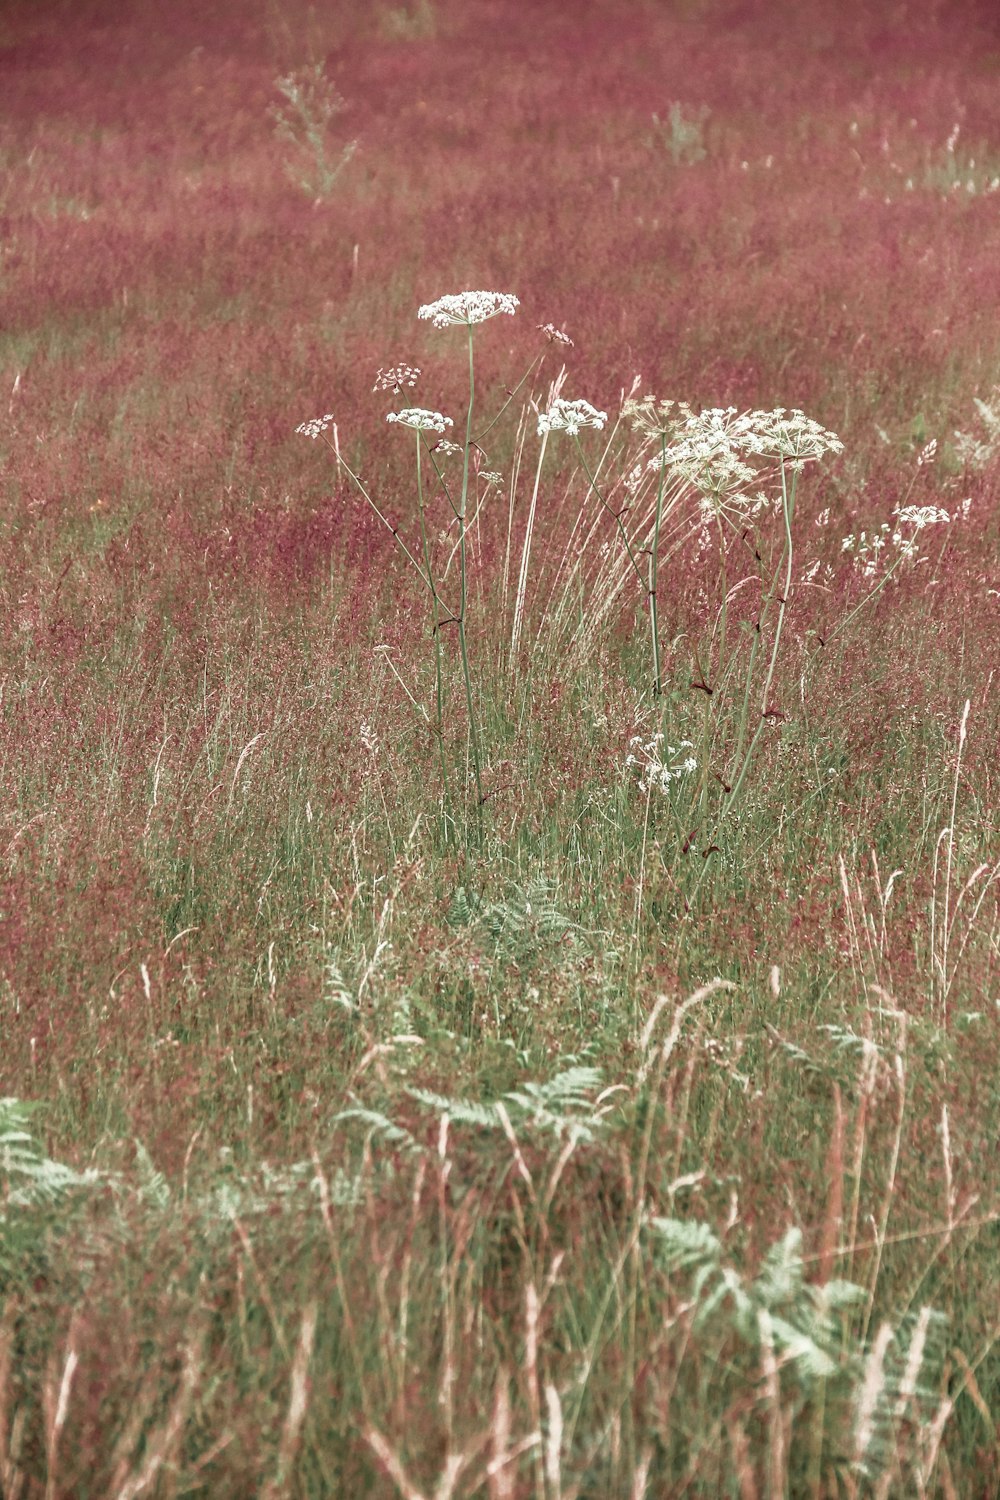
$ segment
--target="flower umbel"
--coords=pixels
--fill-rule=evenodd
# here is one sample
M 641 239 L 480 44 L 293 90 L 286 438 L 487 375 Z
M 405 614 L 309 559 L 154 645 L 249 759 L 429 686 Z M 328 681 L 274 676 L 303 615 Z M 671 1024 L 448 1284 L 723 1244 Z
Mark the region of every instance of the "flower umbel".
M 539 414 L 537 431 L 539 436 L 556 431 L 564 431 L 571 436 L 576 436 L 582 428 L 592 427 L 599 430 L 603 429 L 607 421 L 607 413 L 598 410 L 585 400 L 572 401 L 556 398 L 547 412 Z
M 376 392 L 383 391 L 391 391 L 396 394 L 400 393 L 404 387 L 412 387 L 421 373 L 419 367 L 411 367 L 405 363 L 384 369 L 380 368 L 377 373 L 376 380 L 372 390 Z
M 418 310 L 417 318 L 432 321 L 434 326 L 440 328 L 451 326 L 471 326 L 485 321 L 501 313 L 513 315 L 519 305 L 519 299 L 511 294 L 486 291 L 468 291 L 442 296 L 432 303 L 421 306 Z
M 386 421 L 419 431 L 431 431 L 443 434 L 448 426 L 453 426 L 452 419 L 438 412 L 419 408 L 406 408 L 397 413 L 391 412 L 387 414 Z
M 325 414 L 324 416 L 311 419 L 298 425 L 295 430 L 297 434 L 304 435 L 314 440 L 318 438 L 334 421 L 334 414 Z
M 683 755 L 683 751 L 692 749 L 692 741 L 683 740 L 676 746 L 665 745 L 663 732 L 658 732 L 645 742 L 641 736 L 634 736 L 629 743 L 629 751 L 625 763 L 626 767 L 635 767 L 639 772 L 639 787 L 644 793 L 655 788 L 665 793 L 672 782 L 692 773 L 697 769 L 697 762 L 693 755 Z
M 685 403 L 657 402 L 648 396 L 642 403 L 626 403 L 625 414 L 644 431 L 671 439 L 661 454 L 650 460 L 650 469 L 665 467 L 700 490 L 705 508 L 716 512 L 737 502 L 741 513 L 756 514 L 769 503 L 761 492 L 746 493 L 769 467 L 778 462 L 795 472 L 829 452 L 840 453 L 844 446 L 839 438 L 797 410 L 779 408 L 738 413 L 736 407 L 714 408 L 696 413 Z M 676 415 L 671 419 L 671 408 L 675 406 Z

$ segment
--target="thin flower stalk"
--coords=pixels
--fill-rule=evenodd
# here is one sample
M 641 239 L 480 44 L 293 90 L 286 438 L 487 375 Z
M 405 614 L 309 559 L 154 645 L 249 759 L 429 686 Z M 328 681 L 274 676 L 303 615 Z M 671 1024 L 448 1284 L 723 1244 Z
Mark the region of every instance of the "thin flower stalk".
M 431 599 L 432 633 L 434 646 L 435 672 L 436 724 L 441 766 L 444 807 L 444 822 L 446 838 L 449 830 L 450 793 L 444 735 L 444 701 L 441 626 L 442 622 L 441 603 L 434 577 L 429 539 L 427 531 L 422 477 L 422 443 L 420 430 L 415 432 L 418 511 L 423 554 Z
M 466 630 L 468 591 L 467 524 L 468 488 L 475 388 L 474 369 L 473 320 L 468 321 L 469 397 L 463 458 L 462 486 L 458 512 L 459 528 L 460 578 L 460 606 L 458 616 L 458 631 L 466 695 L 470 740 L 477 794 L 477 816 L 481 819 L 484 800 L 482 777 L 482 761 L 478 726 L 473 699 Z
M 339 467 L 343 469 L 384 527 L 388 530 L 399 548 L 424 585 L 430 590 L 432 586 L 429 578 L 399 533 L 398 529 L 388 518 L 370 495 L 359 476 L 351 469 L 344 458 L 338 444 L 332 443 L 326 436 L 325 428 L 332 422 L 332 417 L 328 416 L 301 424 L 295 431 L 315 440 L 318 436 L 334 454 Z

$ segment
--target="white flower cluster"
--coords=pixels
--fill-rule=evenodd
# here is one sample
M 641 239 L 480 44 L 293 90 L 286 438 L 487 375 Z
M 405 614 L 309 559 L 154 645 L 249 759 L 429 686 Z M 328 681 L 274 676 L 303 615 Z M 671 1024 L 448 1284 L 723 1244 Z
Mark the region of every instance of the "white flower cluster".
M 363 720 L 359 726 L 358 735 L 359 741 L 363 749 L 372 757 L 376 757 L 380 754 L 381 744 L 378 736 L 369 722 Z
M 574 347 L 573 340 L 566 334 L 551 323 L 543 325 L 536 325 L 537 330 L 544 334 L 548 342 L 557 344 L 561 346 L 570 348 Z
M 502 487 L 504 483 L 503 475 L 499 471 L 485 470 L 481 470 L 477 477 L 488 486 Z
M 453 426 L 452 419 L 437 412 L 418 408 L 406 408 L 397 413 L 391 412 L 387 414 L 386 421 L 419 431 L 432 431 L 443 434 L 448 426 Z
M 432 321 L 434 326 L 440 328 L 457 325 L 470 326 L 481 323 L 500 313 L 513 315 L 520 304 L 518 298 L 510 294 L 485 291 L 468 291 L 460 293 L 442 296 L 432 303 L 421 306 L 417 315 L 419 319 Z
M 894 510 L 895 526 L 884 523 L 875 531 L 852 534 L 843 539 L 841 551 L 853 553 L 856 565 L 866 578 L 874 577 L 878 571 L 882 554 L 889 547 L 896 548 L 904 561 L 918 561 L 918 535 L 927 526 L 950 523 L 951 517 L 947 511 L 933 506 L 903 506 Z
M 912 526 L 916 532 L 928 526 L 949 523 L 951 518 L 948 512 L 940 508 L 932 506 L 915 506 L 910 505 L 895 509 L 893 513 L 897 519 L 897 526 Z
M 412 387 L 415 383 L 420 374 L 420 367 L 411 367 L 405 363 L 384 369 L 380 368 L 377 373 L 376 380 L 372 390 L 376 392 L 381 391 L 391 391 L 396 394 L 400 393 L 404 387 Z
M 687 403 L 657 402 L 648 396 L 643 403 L 627 402 L 624 413 L 646 432 L 670 438 L 669 446 L 649 461 L 649 469 L 658 470 L 663 466 L 701 491 L 704 509 L 715 512 L 739 498 L 742 514 L 756 514 L 771 503 L 763 492 L 748 493 L 749 487 L 760 479 L 761 468 L 780 463 L 795 471 L 830 452 L 842 452 L 842 440 L 799 411 L 782 408 L 738 412 L 736 408 L 712 408 L 696 414 Z
M 314 440 L 320 436 L 334 421 L 334 414 L 325 414 L 324 416 L 311 419 L 299 425 L 295 430 L 297 434 L 304 435 Z
M 634 736 L 629 743 L 629 751 L 625 763 L 627 768 L 635 767 L 639 770 L 639 787 L 644 793 L 654 788 L 666 792 L 672 782 L 697 770 L 697 761 L 692 755 L 682 756 L 683 751 L 692 749 L 692 742 L 683 739 L 677 746 L 665 745 L 663 732 L 657 732 L 644 742 L 641 736 Z
M 539 414 L 537 431 L 539 436 L 556 431 L 564 431 L 571 436 L 576 436 L 582 428 L 592 427 L 601 430 L 607 422 L 607 413 L 598 410 L 585 400 L 569 401 L 556 397 L 547 413 Z
M 442 439 L 434 446 L 434 452 L 440 455 L 447 456 L 452 456 L 460 454 L 464 451 L 462 445 L 446 439 Z

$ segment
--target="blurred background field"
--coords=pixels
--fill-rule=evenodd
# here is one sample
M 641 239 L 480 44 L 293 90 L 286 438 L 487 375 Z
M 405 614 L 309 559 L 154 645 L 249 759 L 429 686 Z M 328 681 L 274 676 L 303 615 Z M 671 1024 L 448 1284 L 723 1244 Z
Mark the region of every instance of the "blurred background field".
M 770 5 L 719 0 L 345 3 L 9 3 L 0 17 L 0 1106 L 0 1495 L 279 1496 L 994 1496 L 1000 1483 L 997 1267 L 1000 951 L 998 808 L 1000 553 L 1000 22 L 990 4 Z M 637 452 L 619 410 L 630 391 L 707 407 L 800 408 L 842 438 L 845 452 L 805 471 L 797 499 L 795 584 L 758 748 L 738 808 L 712 843 L 685 781 L 651 793 L 627 762 L 634 740 L 706 743 L 704 796 L 724 797 L 738 712 L 714 677 L 721 557 L 695 535 L 664 564 L 658 595 L 666 690 L 651 694 L 644 590 L 630 584 L 576 650 L 619 537 L 606 514 L 584 551 L 575 527 L 597 510 L 572 444 L 551 444 L 539 482 L 521 642 L 511 651 L 512 609 L 539 453 L 534 419 L 564 367 L 562 392 L 608 412 L 607 469 L 626 476 Z M 342 454 L 405 537 L 417 536 L 412 440 L 389 427 L 376 372 L 404 361 L 421 369 L 411 401 L 463 420 L 469 378 L 462 334 L 417 321 L 418 305 L 478 286 L 516 294 L 521 308 L 476 330 L 476 414 L 505 413 L 482 440 L 470 548 L 469 640 L 487 800 L 475 813 L 460 672 L 449 654 L 447 744 L 460 813 L 446 838 L 426 600 L 334 454 L 294 429 L 331 412 Z M 770 576 L 782 546 L 780 516 L 731 532 L 722 578 Z M 882 587 L 900 506 L 946 511 Z M 749 650 L 756 617 L 746 589 L 731 610 L 732 650 Z M 456 535 L 438 495 L 430 503 L 442 570 Z

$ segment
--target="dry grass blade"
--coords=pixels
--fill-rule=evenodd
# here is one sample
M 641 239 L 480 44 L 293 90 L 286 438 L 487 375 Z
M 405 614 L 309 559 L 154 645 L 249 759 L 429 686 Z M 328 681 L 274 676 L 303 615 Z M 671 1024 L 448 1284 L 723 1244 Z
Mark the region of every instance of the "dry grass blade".
M 273 1479 L 261 1494 L 268 1500 L 281 1500 L 281 1496 L 287 1494 L 289 1481 L 299 1444 L 308 1406 L 309 1388 L 308 1372 L 313 1350 L 318 1314 L 318 1304 L 310 1300 L 303 1311 L 299 1337 L 291 1369 L 289 1404 L 280 1440 L 277 1470 Z
M 151 1489 L 160 1473 L 169 1462 L 182 1437 L 190 1406 L 201 1376 L 205 1335 L 199 1330 L 193 1334 L 186 1347 L 180 1383 L 165 1421 L 160 1430 L 151 1434 L 145 1443 L 145 1458 L 141 1468 L 122 1483 L 115 1493 L 114 1500 L 134 1500 Z

